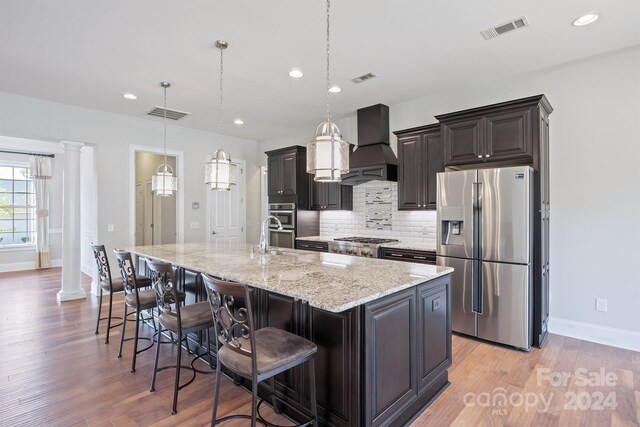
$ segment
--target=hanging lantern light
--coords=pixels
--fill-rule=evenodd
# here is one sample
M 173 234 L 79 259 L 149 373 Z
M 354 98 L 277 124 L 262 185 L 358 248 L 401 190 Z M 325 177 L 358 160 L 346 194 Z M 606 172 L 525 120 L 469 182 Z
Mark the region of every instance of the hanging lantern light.
M 223 148 L 223 52 L 228 46 L 227 42 L 218 40 L 215 44 L 220 51 L 220 63 L 219 86 L 220 99 L 219 114 L 219 124 L 220 148 L 215 151 L 210 159 L 206 164 L 205 171 L 205 183 L 210 186 L 210 190 L 225 191 L 229 191 L 232 185 L 236 185 L 236 164 L 232 163 L 231 156 Z
M 156 174 L 152 176 L 152 192 L 157 196 L 166 197 L 173 196 L 177 189 L 177 178 L 174 174 L 173 168 L 167 163 L 167 127 L 166 123 L 167 117 L 166 115 L 167 107 L 166 95 L 167 91 L 171 84 L 167 82 L 161 82 L 160 85 L 164 90 L 164 116 L 163 120 L 164 128 L 164 163 L 158 166 Z
M 330 0 L 326 0 L 326 120 L 317 127 L 315 137 L 307 146 L 307 173 L 314 174 L 314 181 L 329 182 L 340 182 L 342 173 L 343 174 L 349 171 L 349 155 L 350 154 L 349 143 L 343 139 L 337 126 L 331 120 L 330 87 Z

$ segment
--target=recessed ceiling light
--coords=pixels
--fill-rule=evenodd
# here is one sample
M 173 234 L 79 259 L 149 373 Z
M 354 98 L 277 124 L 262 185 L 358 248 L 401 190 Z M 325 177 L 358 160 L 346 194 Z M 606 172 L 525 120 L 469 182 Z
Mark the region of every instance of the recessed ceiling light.
M 303 76 L 303 72 L 299 69 L 295 68 L 289 71 L 289 76 L 293 78 L 300 78 Z
M 244 123 L 244 121 L 242 119 L 238 118 L 234 120 L 234 124 L 239 125 L 243 125 Z
M 125 93 L 124 92 L 123 97 L 130 100 L 136 100 L 137 98 L 138 97 L 134 94 L 130 93 Z
M 591 13 L 581 16 L 573 21 L 572 25 L 575 26 L 585 26 L 590 24 L 596 21 L 599 17 L 600 16 L 596 13 Z
M 329 92 L 333 93 L 337 93 L 341 92 L 341 89 L 338 85 L 334 85 L 329 88 Z

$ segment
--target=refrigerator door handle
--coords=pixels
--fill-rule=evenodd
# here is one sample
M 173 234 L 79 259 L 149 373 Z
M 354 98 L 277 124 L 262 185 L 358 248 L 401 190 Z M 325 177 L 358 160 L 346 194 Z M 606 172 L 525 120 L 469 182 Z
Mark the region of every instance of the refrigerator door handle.
M 477 236 L 476 245 L 477 255 L 478 259 L 483 259 L 484 255 L 483 240 L 482 233 L 483 235 L 483 198 L 484 188 L 482 182 L 477 182 L 477 199 L 476 222 L 476 230 Z
M 482 314 L 481 305 L 481 290 L 479 284 L 481 283 L 480 278 L 480 260 L 472 260 L 472 277 L 471 282 L 472 306 L 471 311 L 476 314 Z

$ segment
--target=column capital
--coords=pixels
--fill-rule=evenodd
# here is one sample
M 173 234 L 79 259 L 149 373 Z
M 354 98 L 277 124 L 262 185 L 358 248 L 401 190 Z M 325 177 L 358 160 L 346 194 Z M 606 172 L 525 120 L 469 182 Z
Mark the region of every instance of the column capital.
M 80 151 L 82 147 L 84 147 L 85 144 L 81 142 L 69 141 L 61 141 L 61 145 L 63 146 L 65 151 Z

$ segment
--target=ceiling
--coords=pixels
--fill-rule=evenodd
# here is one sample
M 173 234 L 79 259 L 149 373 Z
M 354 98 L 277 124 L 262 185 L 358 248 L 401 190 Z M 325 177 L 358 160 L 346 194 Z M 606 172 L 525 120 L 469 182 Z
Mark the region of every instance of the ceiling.
M 145 113 L 154 106 L 162 104 L 161 80 L 173 83 L 168 93 L 168 107 L 192 113 L 178 124 L 212 131 L 218 130 L 218 51 L 213 47 L 216 39 L 228 40 L 230 46 L 225 53 L 225 133 L 258 140 L 276 137 L 308 125 L 311 136 L 324 115 L 324 94 L 325 2 L 321 0 L 61 0 L 0 0 L 0 90 L 64 103 L 159 121 Z M 358 108 L 379 102 L 393 104 L 448 89 L 498 79 L 640 44 L 637 19 L 640 15 L 640 0 L 336 0 L 332 1 L 332 82 L 342 87 L 342 93 L 331 95 L 335 119 L 352 114 Z M 480 31 L 526 14 L 532 26 L 488 41 L 481 38 Z M 577 28 L 571 25 L 572 20 L 589 11 L 600 11 L 601 19 L 589 26 Z M 371 71 L 380 76 L 356 86 L 349 79 Z M 287 74 L 295 66 L 305 73 L 302 79 L 292 79 Z M 125 91 L 138 95 L 136 102 L 122 98 Z M 231 123 L 238 116 L 246 122 L 242 127 Z

